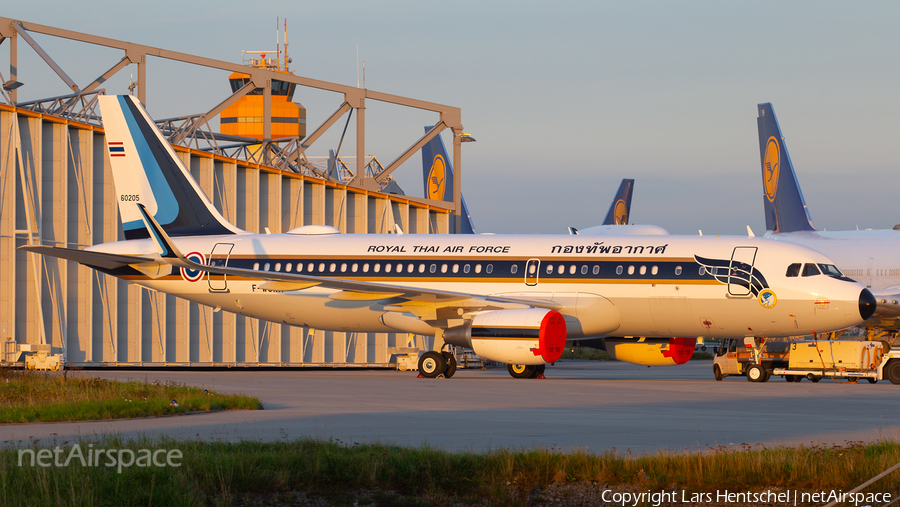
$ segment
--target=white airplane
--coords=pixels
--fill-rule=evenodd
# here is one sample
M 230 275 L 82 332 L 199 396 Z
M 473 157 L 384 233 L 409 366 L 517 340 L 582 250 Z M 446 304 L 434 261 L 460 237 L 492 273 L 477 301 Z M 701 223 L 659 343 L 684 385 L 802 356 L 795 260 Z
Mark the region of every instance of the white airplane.
M 72 260 L 154 290 L 251 317 L 326 330 L 357 332 L 406 332 L 435 336 L 435 342 L 472 348 L 480 357 L 508 364 L 511 376 L 523 378 L 541 375 L 545 364 L 558 361 L 567 340 L 590 336 L 630 337 L 711 336 L 726 338 L 793 335 L 844 329 L 870 317 L 875 299 L 860 283 L 838 276 L 787 277 L 785 272 L 792 263 L 811 264 L 830 272 L 836 269 L 824 255 L 800 246 L 758 238 L 734 237 L 515 235 L 385 235 L 343 234 L 329 226 L 302 226 L 282 234 L 253 234 L 227 223 L 199 187 L 138 101 L 132 96 L 100 96 L 99 101 L 126 240 L 95 245 L 83 250 L 43 246 L 22 246 L 24 250 Z M 452 376 L 456 360 L 442 348 L 421 355 L 418 368 L 424 377 Z
M 816 231 L 812 221 L 789 156 L 785 141 L 771 103 L 758 104 L 758 125 L 763 184 L 763 198 L 768 238 L 801 245 L 820 251 L 832 260 L 844 274 L 861 282 L 872 291 L 877 301 L 875 313 L 866 323 L 867 327 L 897 330 L 900 323 L 900 232 L 899 228 L 880 230 Z M 818 274 L 818 267 L 810 265 L 792 264 L 788 274 L 793 277 L 803 277 Z

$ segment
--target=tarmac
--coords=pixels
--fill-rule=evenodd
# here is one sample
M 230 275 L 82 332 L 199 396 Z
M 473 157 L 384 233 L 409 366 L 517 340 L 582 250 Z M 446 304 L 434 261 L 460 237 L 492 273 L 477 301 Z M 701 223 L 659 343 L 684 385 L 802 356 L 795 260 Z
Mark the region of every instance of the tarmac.
M 641 454 L 659 451 L 677 452 L 724 447 L 818 445 L 843 445 L 887 439 L 900 440 L 900 387 L 887 382 L 850 384 L 831 381 L 789 383 L 776 376 L 766 383 L 752 383 L 739 376 L 715 382 L 710 361 L 692 361 L 683 366 L 651 368 L 616 362 L 562 361 L 547 368 L 546 379 L 512 379 L 504 368 L 460 369 L 452 379 L 416 379 L 416 373 L 391 370 L 260 370 L 249 368 L 208 371 L 95 370 L 68 373 L 105 378 L 172 381 L 223 392 L 237 392 L 259 397 L 266 409 L 257 411 L 232 411 L 157 418 L 79 422 L 1 425 L 0 442 L 13 446 L 91 439 L 110 434 L 131 438 L 168 436 L 176 439 L 222 441 L 254 440 L 276 441 L 310 437 L 335 440 L 347 444 L 373 442 L 407 446 L 426 445 L 452 451 L 483 451 L 502 448 L 539 448 Z

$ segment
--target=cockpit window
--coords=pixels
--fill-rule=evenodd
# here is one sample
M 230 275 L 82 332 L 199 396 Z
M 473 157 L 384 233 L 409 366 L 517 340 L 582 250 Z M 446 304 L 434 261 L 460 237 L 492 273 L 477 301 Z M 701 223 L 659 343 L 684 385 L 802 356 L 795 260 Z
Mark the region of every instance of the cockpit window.
M 787 269 L 786 276 L 789 277 L 798 277 L 800 273 L 801 267 L 801 263 L 794 263 L 789 265 Z
M 821 270 L 823 274 L 829 275 L 831 276 L 842 277 L 843 273 L 834 265 L 828 264 L 818 264 L 818 266 Z
M 806 263 L 802 272 L 802 276 L 806 277 L 809 276 L 813 276 L 821 274 L 819 269 L 816 264 L 810 263 Z

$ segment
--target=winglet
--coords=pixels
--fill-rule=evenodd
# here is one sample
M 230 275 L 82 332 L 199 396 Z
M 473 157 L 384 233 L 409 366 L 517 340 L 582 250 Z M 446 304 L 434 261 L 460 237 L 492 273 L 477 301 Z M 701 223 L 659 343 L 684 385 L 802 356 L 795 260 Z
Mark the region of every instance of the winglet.
M 145 206 L 140 203 L 136 203 L 150 237 L 154 242 L 162 258 L 167 259 L 176 259 L 181 260 L 185 258 L 178 249 L 174 245 L 169 237 L 158 223 L 149 213 Z

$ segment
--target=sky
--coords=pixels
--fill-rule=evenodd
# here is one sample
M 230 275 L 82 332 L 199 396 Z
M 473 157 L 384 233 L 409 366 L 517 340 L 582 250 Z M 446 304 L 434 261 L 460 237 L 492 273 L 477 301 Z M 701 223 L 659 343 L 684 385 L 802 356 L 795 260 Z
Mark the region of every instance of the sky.
M 900 203 L 895 197 L 900 184 L 900 93 L 900 4 L 893 2 L 769 1 L 489 2 L 353 1 L 303 2 L 161 1 L 126 7 L 120 2 L 88 0 L 74 9 L 69 1 L 48 0 L 5 5 L 0 16 L 237 63 L 243 50 L 274 50 L 276 17 L 287 18 L 289 49 L 295 74 L 356 87 L 359 61 L 365 61 L 365 88 L 460 107 L 464 129 L 478 140 L 463 146 L 463 192 L 479 231 L 501 233 L 565 233 L 567 225 L 582 228 L 601 223 L 621 178 L 636 179 L 631 218 L 634 223 L 658 225 L 678 234 L 745 234 L 748 224 L 757 235 L 764 233 L 763 195 L 756 122 L 758 103 L 772 101 L 814 223 L 820 229 L 890 228 L 900 222 Z M 230 95 L 226 73 L 149 57 L 147 106 L 152 117 L 163 118 L 205 112 Z M 422 135 L 423 126 L 438 121 L 435 114 L 368 100 L 366 115 L 366 150 L 386 165 Z M 37 40 L 78 84 L 85 85 L 118 61 L 122 52 L 36 35 Z M 19 101 L 67 94 L 67 88 L 24 43 L 19 43 Z M 305 105 L 310 132 L 335 111 L 343 99 L 337 94 L 299 88 L 293 99 Z M 422 195 L 421 158 L 416 155 L 392 174 L 409 195 Z M 324 155 L 338 144 L 341 128 L 335 127 L 313 146 L 311 155 Z M 106 83 L 107 93 L 126 93 L 133 64 Z M 8 80 L 8 45 L 0 45 L 0 73 Z M 354 155 L 355 142 L 344 143 L 341 154 Z

